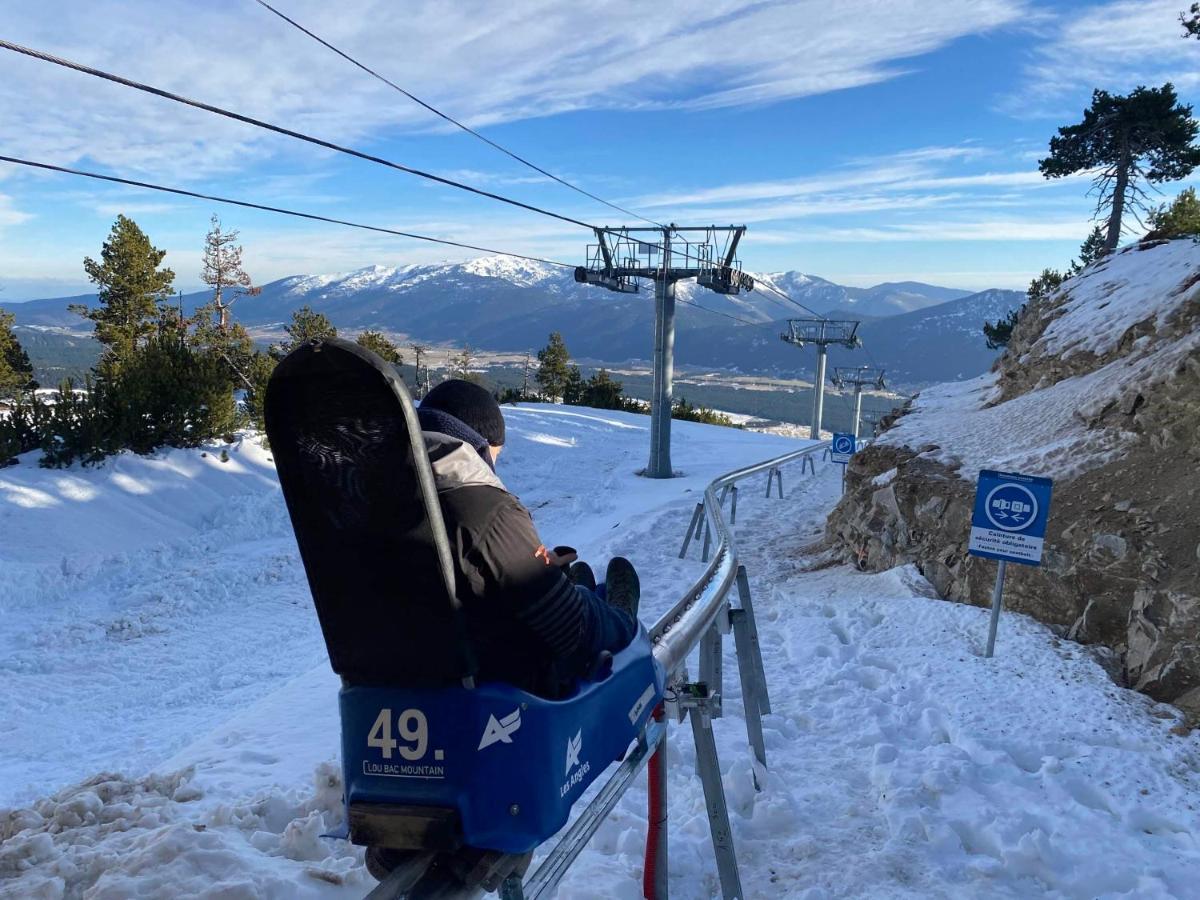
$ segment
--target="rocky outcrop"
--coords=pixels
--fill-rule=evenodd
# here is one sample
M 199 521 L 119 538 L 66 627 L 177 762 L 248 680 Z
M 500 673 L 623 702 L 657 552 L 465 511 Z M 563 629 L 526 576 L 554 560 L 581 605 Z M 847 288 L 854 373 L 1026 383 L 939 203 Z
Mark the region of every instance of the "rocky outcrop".
M 966 555 L 977 469 L 1015 469 L 1056 478 L 1043 566 L 1010 566 L 1005 606 L 1059 627 L 1066 637 L 1110 647 L 1120 655 L 1122 678 L 1131 686 L 1179 706 L 1200 722 L 1200 244 L 1173 242 L 1124 250 L 1066 283 L 1063 289 L 1026 311 L 993 372 L 973 388 L 928 391 L 848 466 L 845 496 L 829 518 L 827 537 L 851 562 L 870 570 L 914 563 L 945 599 L 988 605 L 996 564 Z M 1002 427 L 1009 409 L 1021 427 L 1007 434 Z

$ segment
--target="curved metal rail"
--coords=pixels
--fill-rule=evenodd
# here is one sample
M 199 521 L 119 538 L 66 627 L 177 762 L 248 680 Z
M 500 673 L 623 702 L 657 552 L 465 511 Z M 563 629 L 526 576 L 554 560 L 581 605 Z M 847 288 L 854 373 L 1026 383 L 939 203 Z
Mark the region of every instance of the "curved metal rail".
M 737 575 L 738 563 L 732 536 L 723 518 L 718 492 L 746 478 L 801 459 L 826 448 L 830 442 L 820 442 L 780 456 L 726 473 L 713 480 L 705 489 L 704 508 L 715 537 L 714 554 L 705 571 L 676 604 L 653 625 L 650 632 L 655 657 L 664 667 L 669 682 L 726 606 Z M 584 847 L 649 758 L 650 754 L 665 734 L 665 728 L 649 728 L 646 740 L 628 757 L 576 820 L 559 839 L 552 851 L 522 886 L 522 896 L 528 900 L 550 896 Z

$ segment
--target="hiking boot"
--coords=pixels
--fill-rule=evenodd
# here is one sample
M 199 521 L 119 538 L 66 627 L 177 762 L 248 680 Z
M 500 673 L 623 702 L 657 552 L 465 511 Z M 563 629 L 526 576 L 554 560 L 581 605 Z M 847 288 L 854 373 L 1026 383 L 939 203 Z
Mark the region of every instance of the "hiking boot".
M 605 582 L 605 593 L 607 601 L 614 606 L 628 613 L 636 624 L 640 597 L 640 581 L 633 564 L 623 557 L 614 557 L 608 565 Z
M 592 568 L 585 562 L 581 561 L 576 561 L 570 565 L 567 571 L 568 578 L 575 584 L 584 587 L 593 592 L 596 592 L 597 584 Z

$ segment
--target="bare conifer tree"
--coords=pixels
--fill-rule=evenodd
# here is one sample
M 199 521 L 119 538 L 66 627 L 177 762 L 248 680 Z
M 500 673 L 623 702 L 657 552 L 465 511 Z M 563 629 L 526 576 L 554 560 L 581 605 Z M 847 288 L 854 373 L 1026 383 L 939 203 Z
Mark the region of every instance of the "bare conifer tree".
M 243 247 L 237 243 L 240 234 L 237 230 L 223 231 L 218 217 L 215 213 L 211 219 L 211 227 L 205 239 L 202 279 L 214 291 L 211 303 L 217 319 L 217 325 L 223 332 L 229 328 L 229 310 L 240 296 L 261 294 L 261 288 L 253 286 L 251 276 L 243 269 Z

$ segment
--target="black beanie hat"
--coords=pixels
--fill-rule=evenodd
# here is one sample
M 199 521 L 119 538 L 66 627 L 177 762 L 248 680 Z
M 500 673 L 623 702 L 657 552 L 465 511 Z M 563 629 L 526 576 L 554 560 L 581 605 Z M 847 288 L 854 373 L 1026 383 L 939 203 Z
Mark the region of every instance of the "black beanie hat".
M 505 441 L 505 422 L 498 403 L 486 389 L 474 383 L 459 379 L 451 379 L 436 385 L 421 401 L 420 408 L 438 410 L 456 418 L 477 432 L 492 446 L 502 446 Z

